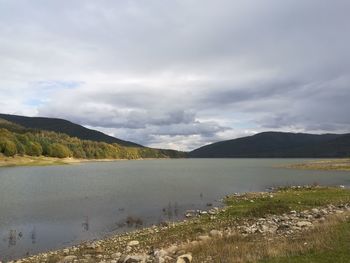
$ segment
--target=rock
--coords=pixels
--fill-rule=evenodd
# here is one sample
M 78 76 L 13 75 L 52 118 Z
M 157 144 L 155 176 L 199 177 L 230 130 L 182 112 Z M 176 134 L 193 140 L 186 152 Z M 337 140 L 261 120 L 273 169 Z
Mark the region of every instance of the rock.
M 179 256 L 177 259 L 176 263 L 188 263 L 192 262 L 192 255 L 190 254 L 186 254 Z
M 86 245 L 87 250 L 88 249 L 95 249 L 97 247 L 96 243 L 93 242 Z
M 208 214 L 211 215 L 215 215 L 219 212 L 219 208 L 218 207 L 214 207 L 208 211 Z
M 123 263 L 146 263 L 147 259 L 147 256 L 145 255 L 130 255 L 132 256 L 128 256 L 124 259 Z
M 314 208 L 310 210 L 313 212 L 311 213 L 318 214 L 319 213 L 319 209 L 315 208 Z
M 110 256 L 114 259 L 119 259 L 120 258 L 122 254 L 119 252 L 117 253 L 115 253 Z
M 222 231 L 215 230 L 211 230 L 209 233 L 209 236 L 214 237 L 222 237 L 223 235 Z
M 174 254 L 178 249 L 179 248 L 175 245 L 173 245 L 169 247 L 166 249 L 166 252 L 170 254 Z
M 71 255 L 64 257 L 63 259 L 58 262 L 63 263 L 68 263 L 73 262 L 73 260 L 77 259 L 77 256 Z
M 131 247 L 134 246 L 138 246 L 139 245 L 139 241 L 135 240 L 128 242 L 128 244 L 127 245 Z
M 157 258 L 161 257 L 163 258 L 169 253 L 165 250 L 161 249 L 160 250 L 156 250 L 154 253 L 154 256 Z
M 308 227 L 312 226 L 312 223 L 307 221 L 300 221 L 296 223 L 296 226 L 299 227 Z
M 165 263 L 165 259 L 161 257 L 157 257 L 159 258 L 156 258 L 155 263 Z
M 263 233 L 268 231 L 269 229 L 270 228 L 266 225 L 261 225 L 260 228 L 261 232 L 263 232 Z
M 199 243 L 199 242 L 195 240 L 189 243 L 193 246 L 197 246 Z
M 198 236 L 198 240 L 204 242 L 211 240 L 209 239 L 211 238 L 207 235 L 200 235 L 202 236 Z
M 68 249 L 63 249 L 63 253 L 66 255 L 69 254 L 70 250 Z

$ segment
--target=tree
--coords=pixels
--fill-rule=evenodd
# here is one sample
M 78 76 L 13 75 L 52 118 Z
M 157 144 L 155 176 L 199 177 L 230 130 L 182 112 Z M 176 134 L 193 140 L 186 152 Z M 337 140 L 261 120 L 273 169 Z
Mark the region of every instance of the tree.
M 32 142 L 28 143 L 28 144 L 26 148 L 26 154 L 32 156 L 38 156 L 42 155 L 43 151 L 43 149 L 41 145 L 37 142 Z
M 14 156 L 17 152 L 16 144 L 11 141 L 7 140 L 6 140 L 3 145 L 2 148 L 4 149 L 2 150 L 5 155 L 8 156 Z
M 72 156 L 72 154 L 71 152 L 66 146 L 59 143 L 53 143 L 53 144 L 49 146 L 49 155 L 52 157 L 64 158 Z

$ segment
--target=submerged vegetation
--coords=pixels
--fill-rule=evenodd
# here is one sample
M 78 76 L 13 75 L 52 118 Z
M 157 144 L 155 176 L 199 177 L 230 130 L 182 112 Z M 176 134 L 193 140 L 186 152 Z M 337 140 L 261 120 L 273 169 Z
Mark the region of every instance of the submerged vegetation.
M 152 158 L 174 158 L 185 157 L 185 153 L 172 150 L 166 150 L 143 147 L 132 147 L 122 146 L 116 143 L 111 144 L 104 142 L 99 142 L 87 140 L 82 140 L 78 138 L 69 136 L 65 134 L 48 131 L 28 129 L 4 120 L 0 120 L 0 154 L 9 157 L 17 155 L 24 156 L 41 156 L 61 158 L 65 158 L 70 157 L 82 159 L 129 159 Z

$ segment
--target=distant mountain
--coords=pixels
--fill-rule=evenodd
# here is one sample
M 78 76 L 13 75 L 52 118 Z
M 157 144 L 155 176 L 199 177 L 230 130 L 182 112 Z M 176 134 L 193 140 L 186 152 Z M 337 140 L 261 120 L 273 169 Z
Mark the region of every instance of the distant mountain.
M 183 158 L 187 157 L 187 153 L 174 150 L 149 148 L 120 140 L 92 130 L 86 129 L 83 127 L 67 121 L 58 119 L 40 118 L 31 118 L 19 116 L 0 114 L 0 158 L 4 156 L 10 157 L 15 156 L 41 156 L 63 158 L 71 157 L 79 159 L 132 159 L 155 158 Z M 75 136 L 70 136 L 62 131 L 72 131 L 67 128 L 74 128 L 73 132 L 88 131 L 87 135 L 98 135 L 97 140 L 93 140 L 81 139 L 80 133 Z M 101 141 L 106 138 L 113 143 Z M 16 122 L 9 121 L 10 118 L 15 120 Z M 63 128 L 55 125 L 65 125 Z M 30 120 L 36 120 L 31 123 Z M 4 116 L 8 119 L 1 118 Z
M 194 150 L 189 153 L 189 157 L 196 158 L 225 158 L 250 157 L 255 158 L 294 157 L 306 158 L 309 157 L 350 157 L 350 134 L 324 134 L 320 135 L 299 133 L 271 132 L 264 132 L 255 135 L 231 140 L 223 141 L 204 146 Z
M 63 119 L 54 118 L 38 117 L 29 117 L 14 115 L 4 114 L 0 114 L 0 118 L 12 123 L 19 125 L 25 128 L 52 131 L 66 134 L 72 137 L 76 137 L 83 140 L 89 140 L 98 142 L 115 143 L 123 146 L 132 147 L 143 147 L 143 146 L 132 142 L 123 140 L 110 136 L 98 131 L 86 128 L 82 126 Z

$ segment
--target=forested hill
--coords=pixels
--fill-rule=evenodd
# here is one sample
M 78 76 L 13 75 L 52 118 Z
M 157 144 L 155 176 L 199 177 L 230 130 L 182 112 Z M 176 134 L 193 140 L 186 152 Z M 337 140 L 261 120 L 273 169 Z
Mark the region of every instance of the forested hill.
M 189 153 L 189 157 L 196 158 L 224 158 L 247 157 L 257 158 L 282 157 L 296 157 L 304 158 L 321 157 L 329 158 L 336 157 L 350 157 L 350 134 L 325 134 L 321 135 L 298 133 L 270 132 L 264 132 L 255 135 L 231 140 L 223 141 L 204 146 Z
M 11 156 L 20 155 L 39 156 L 43 156 L 63 158 L 69 157 L 87 159 L 129 159 L 152 158 L 181 158 L 186 157 L 186 153 L 172 150 L 156 149 L 146 147 L 130 146 L 124 146 L 117 143 L 110 143 L 87 140 L 83 140 L 76 137 L 72 137 L 66 134 L 43 130 L 26 128 L 18 124 L 0 118 L 0 155 Z
M 26 128 L 42 130 L 58 132 L 59 133 L 63 133 L 73 137 L 76 137 L 83 140 L 89 140 L 98 142 L 115 143 L 123 146 L 144 147 L 140 145 L 129 141 L 126 141 L 110 136 L 98 131 L 89 129 L 82 126 L 63 119 L 40 117 L 30 117 L 14 115 L 4 114 L 0 114 L 0 118 L 19 125 Z

